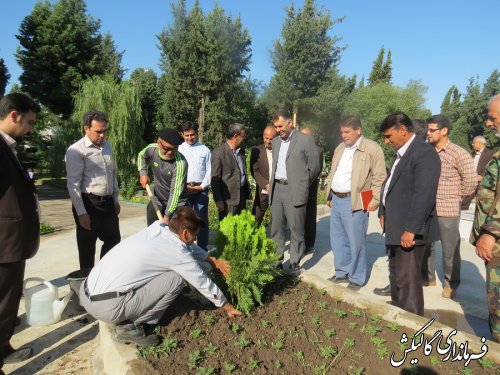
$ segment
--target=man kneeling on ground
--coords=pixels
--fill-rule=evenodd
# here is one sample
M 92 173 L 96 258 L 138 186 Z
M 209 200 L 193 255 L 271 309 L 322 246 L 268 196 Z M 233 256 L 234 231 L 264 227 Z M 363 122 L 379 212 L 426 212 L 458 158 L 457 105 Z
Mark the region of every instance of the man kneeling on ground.
M 80 304 L 96 319 L 109 323 L 118 324 L 113 333 L 114 340 L 123 343 L 132 343 L 142 346 L 159 344 L 160 338 L 153 334 L 153 330 L 164 313 L 182 291 L 185 280 L 215 305 L 224 309 L 229 318 L 241 315 L 226 299 L 223 293 L 206 274 L 213 268 L 220 270 L 225 277 L 230 272 L 227 262 L 208 256 L 207 252 L 194 244 L 199 230 L 204 223 L 191 208 L 183 207 L 177 209 L 168 226 L 158 221 L 123 241 L 110 250 L 92 270 L 80 290 Z

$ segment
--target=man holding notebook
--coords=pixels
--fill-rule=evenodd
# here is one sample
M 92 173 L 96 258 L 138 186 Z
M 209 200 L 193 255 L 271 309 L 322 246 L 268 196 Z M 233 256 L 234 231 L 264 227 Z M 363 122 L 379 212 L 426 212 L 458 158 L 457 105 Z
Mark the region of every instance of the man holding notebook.
M 361 133 L 361 120 L 355 116 L 349 116 L 340 123 L 340 132 L 343 142 L 335 150 L 332 158 L 328 189 L 327 205 L 331 207 L 330 226 L 330 238 L 334 259 L 335 274 L 329 279 L 335 283 L 348 283 L 348 288 L 357 292 L 366 282 L 367 274 L 365 243 L 368 222 L 368 212 L 378 209 L 381 186 L 386 177 L 386 170 L 383 151 L 377 143 L 363 137 Z

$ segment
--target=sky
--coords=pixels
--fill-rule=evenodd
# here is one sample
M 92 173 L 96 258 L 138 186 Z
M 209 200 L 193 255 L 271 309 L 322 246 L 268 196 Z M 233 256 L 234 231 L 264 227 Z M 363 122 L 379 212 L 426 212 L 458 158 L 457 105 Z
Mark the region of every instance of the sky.
M 381 47 L 392 50 L 393 83 L 403 87 L 411 80 L 420 80 L 428 89 L 426 96 L 426 107 L 437 114 L 445 94 L 452 85 L 456 85 L 463 94 L 471 77 L 476 77 L 482 85 L 494 69 L 500 69 L 499 26 L 500 0 L 316 0 L 317 6 L 329 11 L 332 19 L 346 17 L 331 29 L 331 34 L 342 38 L 339 44 L 347 46 L 341 57 L 339 69 L 343 75 L 368 78 L 373 63 Z M 119 51 L 125 51 L 121 64 L 129 74 L 138 67 L 149 68 L 161 73 L 158 66 L 160 55 L 156 36 L 172 23 L 171 0 L 87 0 L 87 13 L 101 20 L 101 33 L 110 32 Z M 249 75 L 267 85 L 274 72 L 269 58 L 274 40 L 280 38 L 282 25 L 286 15 L 284 8 L 290 4 L 290 0 L 217 0 L 218 4 L 233 17 L 240 16 L 252 39 L 252 59 Z M 4 14 L 0 28 L 0 57 L 4 59 L 11 77 L 8 87 L 17 82 L 22 71 L 15 61 L 14 53 L 19 45 L 15 36 L 23 19 L 32 12 L 36 0 L 0 0 Z M 199 0 L 205 13 L 213 8 L 216 0 Z M 296 8 L 302 7 L 303 0 L 295 0 Z M 187 0 L 188 10 L 195 0 Z

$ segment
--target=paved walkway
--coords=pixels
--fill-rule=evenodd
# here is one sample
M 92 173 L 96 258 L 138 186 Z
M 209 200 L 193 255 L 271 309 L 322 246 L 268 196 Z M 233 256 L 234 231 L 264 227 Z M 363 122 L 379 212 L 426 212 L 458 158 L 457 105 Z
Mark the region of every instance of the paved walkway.
M 35 348 L 35 356 L 29 360 L 18 364 L 4 366 L 4 370 L 13 374 L 66 374 L 74 373 L 88 374 L 92 373 L 91 355 L 95 345 L 94 339 L 98 332 L 96 322 L 87 314 L 78 309 L 74 298 L 64 312 L 61 321 L 53 325 L 42 327 L 27 326 L 23 299 L 21 303 L 20 314 L 23 323 L 17 329 L 11 343 L 16 347 L 29 344 Z M 37 255 L 27 262 L 26 277 L 36 276 L 49 280 L 58 287 L 60 296 L 64 296 L 70 291 L 64 276 L 78 268 L 78 261 L 74 227 L 70 202 L 64 192 L 48 187 L 40 187 L 42 213 L 42 221 L 52 225 L 59 229 L 56 233 L 42 237 L 40 249 Z M 427 317 L 435 317 L 438 321 L 462 331 L 489 338 L 484 282 L 485 274 L 483 262 L 475 255 L 473 246 L 462 240 L 462 282 L 454 300 L 441 298 L 442 285 L 424 288 Z M 369 222 L 367 252 L 368 256 L 369 282 L 357 292 L 364 298 L 383 304 L 388 301 L 387 297 L 375 296 L 371 291 L 376 287 L 383 287 L 388 284 L 388 272 L 383 239 L 380 234 L 380 228 L 375 215 L 371 215 Z M 302 263 L 305 272 L 325 279 L 333 275 L 333 258 L 329 242 L 329 215 L 325 205 L 323 209 L 324 216 L 320 217 L 318 223 L 318 237 L 314 254 L 306 256 Z M 120 218 L 120 227 L 123 239 L 146 225 L 145 218 L 145 206 L 123 203 Z M 436 245 L 437 265 L 441 265 L 440 246 Z M 443 280 L 442 272 L 438 266 L 438 279 Z M 471 223 L 463 222 L 464 232 Z

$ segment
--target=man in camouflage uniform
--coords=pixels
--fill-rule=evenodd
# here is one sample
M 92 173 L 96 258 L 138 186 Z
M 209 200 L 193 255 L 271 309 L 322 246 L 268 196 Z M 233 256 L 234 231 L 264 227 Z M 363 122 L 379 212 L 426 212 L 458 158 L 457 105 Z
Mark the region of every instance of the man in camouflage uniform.
M 499 185 L 500 159 L 500 152 L 497 148 L 492 158 L 486 167 L 485 174 L 480 184 L 476 198 L 476 211 L 470 241 L 476 248 L 476 254 L 485 261 L 486 269 L 486 284 L 487 298 L 489 313 L 489 323 L 493 341 L 500 342 L 500 228 L 500 189 Z M 496 136 L 500 138 L 500 94 L 493 97 L 490 101 L 488 107 L 488 118 L 485 124 L 495 132 Z

